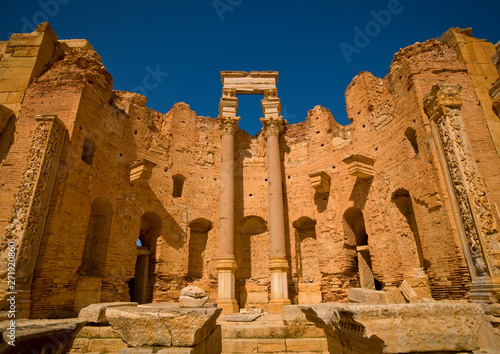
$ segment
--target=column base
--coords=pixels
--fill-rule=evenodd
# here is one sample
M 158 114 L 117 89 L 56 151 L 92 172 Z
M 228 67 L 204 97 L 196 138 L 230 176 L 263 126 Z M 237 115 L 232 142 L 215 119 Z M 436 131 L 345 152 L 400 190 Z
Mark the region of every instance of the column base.
M 288 305 L 292 304 L 291 303 L 290 299 L 286 298 L 283 298 L 279 299 L 271 299 L 268 304 L 267 307 L 268 312 L 272 314 L 282 314 L 283 312 L 283 306 Z
M 239 306 L 235 298 L 235 272 L 237 268 L 236 262 L 234 257 L 220 257 L 217 262 L 218 278 L 218 296 L 217 303 L 218 307 L 222 308 L 225 313 L 239 313 Z
M 267 308 L 269 313 L 277 314 L 281 314 L 283 311 L 283 306 L 291 304 L 291 302 L 288 296 L 288 290 L 287 271 L 289 267 L 287 261 L 285 257 L 272 257 L 269 263 L 269 268 L 271 272 L 271 299 L 268 304 Z
M 226 314 L 231 313 L 239 313 L 239 306 L 236 300 L 234 299 L 218 299 L 217 304 L 217 306 L 223 310 L 222 312 Z
M 485 276 L 483 277 L 479 277 L 473 280 L 471 286 L 470 297 L 472 301 L 480 303 L 495 303 L 500 302 L 500 279 L 493 279 L 489 277 Z

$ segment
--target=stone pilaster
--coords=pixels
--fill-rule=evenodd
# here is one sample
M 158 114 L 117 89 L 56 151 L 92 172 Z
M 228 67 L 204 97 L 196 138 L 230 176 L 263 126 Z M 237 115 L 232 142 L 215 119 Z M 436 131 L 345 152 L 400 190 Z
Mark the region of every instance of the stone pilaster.
M 445 172 L 448 192 L 452 201 L 454 214 L 462 245 L 472 279 L 471 294 L 472 299 L 479 302 L 497 302 L 500 296 L 500 271 L 497 258 L 499 254 L 500 246 L 498 242 L 498 230 L 482 179 L 479 173 L 461 115 L 461 85 L 450 85 L 436 84 L 424 98 L 425 111 L 430 118 L 434 137 L 437 145 L 443 170 Z
M 288 283 L 287 278 L 288 262 L 286 258 L 285 239 L 285 223 L 284 218 L 283 195 L 280 152 L 279 145 L 279 134 L 282 129 L 282 117 L 279 116 L 280 110 L 280 100 L 276 97 L 277 93 L 275 89 L 265 91 L 265 97 L 262 101 L 262 107 L 264 115 L 261 119 L 267 138 L 268 170 L 269 221 L 270 229 L 270 261 L 269 266 L 271 273 L 271 299 L 268 305 L 268 311 L 272 313 L 282 313 L 283 306 L 291 303 L 288 297 Z
M 236 262 L 234 254 L 234 171 L 235 166 L 234 159 L 234 135 L 237 128 L 237 123 L 240 118 L 236 117 L 238 106 L 238 101 L 235 95 L 235 91 L 224 89 L 219 108 L 220 115 L 219 116 L 221 132 L 221 187 L 220 191 L 219 252 L 219 256 L 217 265 L 218 275 L 218 305 L 223 311 L 231 313 L 240 311 L 235 298 L 235 280 Z
M 17 318 L 29 318 L 31 302 L 30 298 L 31 284 L 48 211 L 49 205 L 66 131 L 64 123 L 54 115 L 42 115 L 35 118 L 37 124 L 12 210 L 10 218 L 0 245 L 0 296 L 3 308 L 8 292 L 13 293 L 16 300 Z M 10 270 L 12 269 L 9 258 L 9 253 L 12 245 L 15 245 L 15 275 L 13 279 Z M 15 283 L 8 281 L 15 279 Z

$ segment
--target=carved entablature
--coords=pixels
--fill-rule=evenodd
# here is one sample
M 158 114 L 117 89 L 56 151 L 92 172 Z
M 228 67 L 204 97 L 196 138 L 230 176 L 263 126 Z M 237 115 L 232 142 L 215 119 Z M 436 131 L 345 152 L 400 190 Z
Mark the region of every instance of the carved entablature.
M 7 274 L 7 255 L 9 244 L 15 244 L 17 257 L 16 262 L 16 289 L 25 288 L 29 289 L 35 265 L 42 236 L 56 174 L 63 145 L 66 131 L 64 123 L 54 115 L 44 115 L 34 117 L 37 123 L 22 175 L 20 184 L 5 231 L 0 244 L 0 279 L 5 282 Z
M 238 122 L 240 119 L 240 117 L 230 118 L 223 117 L 219 117 L 220 127 L 223 136 L 224 135 L 228 134 L 233 136 L 238 126 Z
M 282 117 L 280 116 L 276 118 L 261 118 L 260 120 L 263 125 L 264 130 L 266 134 L 266 136 L 279 135 L 279 133 L 283 130 L 282 121 Z
M 497 237 L 498 232 L 484 184 L 477 167 L 468 136 L 463 123 L 461 112 L 460 85 L 445 85 L 435 84 L 424 98 L 425 111 L 433 122 L 432 127 L 442 148 L 440 152 L 446 165 L 444 169 L 448 171 L 450 181 L 448 185 L 450 193 L 454 194 L 462 228 L 465 237 L 464 244 L 468 246 L 463 252 L 469 255 L 469 266 L 473 277 L 488 276 L 500 276 L 500 271 L 491 260 L 491 254 L 499 249 Z

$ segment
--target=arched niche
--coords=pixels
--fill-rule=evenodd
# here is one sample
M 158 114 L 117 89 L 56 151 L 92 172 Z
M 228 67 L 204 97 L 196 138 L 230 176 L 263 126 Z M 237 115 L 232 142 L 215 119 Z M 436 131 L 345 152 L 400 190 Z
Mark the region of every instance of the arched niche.
M 395 232 L 398 236 L 398 240 L 401 245 L 400 249 L 404 250 L 404 254 L 401 254 L 402 264 L 411 269 L 410 272 L 416 274 L 425 267 L 425 263 L 420 236 L 411 198 L 408 190 L 400 188 L 393 192 L 391 199 L 396 211 L 396 215 L 394 223 L 396 228 Z
M 209 220 L 202 218 L 197 218 L 189 223 L 189 228 L 190 232 L 189 237 L 188 273 L 188 276 L 191 280 L 205 278 L 209 277 L 209 271 L 208 266 L 209 258 L 206 252 L 206 248 L 208 239 L 208 233 L 213 228 L 212 224 Z
M 368 236 L 366 232 L 364 217 L 362 211 L 356 207 L 351 207 L 344 212 L 343 219 L 345 237 L 348 241 L 348 243 L 354 243 L 356 251 L 358 269 L 360 281 L 360 285 L 362 288 L 375 289 L 375 282 L 372 269 L 371 258 L 368 243 Z
M 103 275 L 108 251 L 110 230 L 112 219 L 112 206 L 110 202 L 103 198 L 96 198 L 91 205 L 91 210 L 88 222 L 86 235 L 81 264 L 79 271 L 80 275 L 89 276 L 102 277 Z
M 306 282 L 308 283 L 319 282 L 321 275 L 319 267 L 319 253 L 316 232 L 316 221 L 308 217 L 305 216 L 298 219 L 292 224 L 295 230 L 295 234 L 297 270 L 299 278 L 299 282 Z

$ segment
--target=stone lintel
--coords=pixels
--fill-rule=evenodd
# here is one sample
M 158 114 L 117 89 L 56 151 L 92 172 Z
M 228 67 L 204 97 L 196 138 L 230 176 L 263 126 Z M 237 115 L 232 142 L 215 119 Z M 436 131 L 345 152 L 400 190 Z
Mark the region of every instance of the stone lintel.
M 321 171 L 314 172 L 309 174 L 310 180 L 313 187 L 318 193 L 329 193 L 330 188 L 330 184 L 331 178 L 326 172 L 321 170 Z
M 128 165 L 130 172 L 130 183 L 136 183 L 149 180 L 152 174 L 152 170 L 157 164 L 153 162 L 143 158 L 132 162 Z
M 348 172 L 352 175 L 361 178 L 366 179 L 374 177 L 374 168 L 373 170 L 374 159 L 368 156 L 363 155 L 359 154 L 352 154 L 344 157 L 342 161 L 348 165 Z
M 236 94 L 264 94 L 264 90 L 275 89 L 278 81 L 278 71 L 251 71 L 250 73 L 242 71 L 223 71 L 221 74 L 221 79 L 224 89 L 232 89 L 236 90 Z

